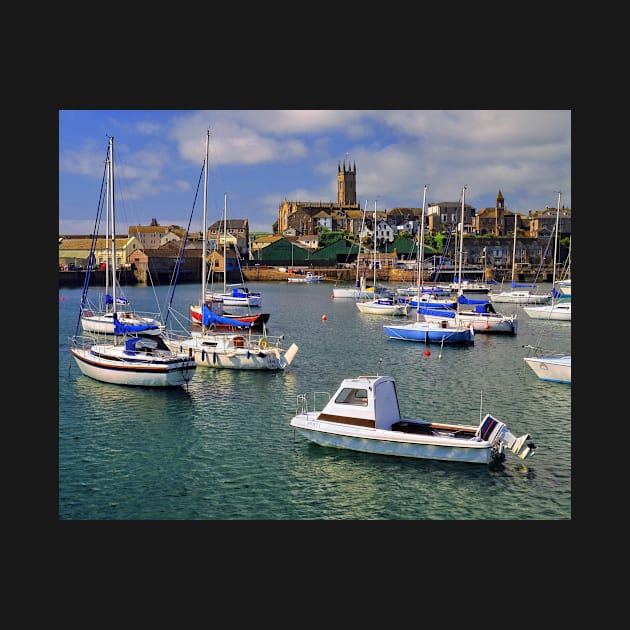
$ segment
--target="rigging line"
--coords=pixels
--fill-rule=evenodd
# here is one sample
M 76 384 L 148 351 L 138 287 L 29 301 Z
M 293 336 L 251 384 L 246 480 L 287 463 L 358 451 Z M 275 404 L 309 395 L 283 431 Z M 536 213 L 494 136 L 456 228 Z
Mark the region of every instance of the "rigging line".
M 88 268 L 85 277 L 78 318 L 75 331 L 75 335 L 79 333 L 81 319 L 83 314 L 83 308 L 86 304 L 91 274 L 91 269 L 94 263 L 95 252 L 98 240 L 98 232 L 100 228 L 100 223 L 105 202 L 105 192 L 110 148 L 109 150 L 109 143 L 106 153 L 106 158 L 104 162 L 104 167 L 95 220 L 90 249 L 90 253 L 88 257 Z
M 186 231 L 180 247 L 179 253 L 176 261 L 175 268 L 171 280 L 171 286 L 163 318 L 163 322 L 166 327 L 171 307 L 172 304 L 183 257 L 185 246 L 187 242 L 198 195 L 205 167 L 205 160 L 204 160 L 198 182 Z M 204 233 L 201 238 L 207 238 Z

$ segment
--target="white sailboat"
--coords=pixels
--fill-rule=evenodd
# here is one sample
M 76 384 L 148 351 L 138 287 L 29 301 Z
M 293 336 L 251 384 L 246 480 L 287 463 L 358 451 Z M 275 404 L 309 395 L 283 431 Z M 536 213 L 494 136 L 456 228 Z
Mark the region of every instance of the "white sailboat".
M 152 329 L 147 325 L 126 325 L 120 321 L 117 314 L 116 287 L 115 278 L 112 278 L 112 318 L 114 341 L 103 341 L 93 334 L 82 336 L 75 334 L 71 341 L 70 352 L 82 374 L 102 382 L 121 385 L 158 387 L 173 387 L 187 384 L 195 373 L 196 362 L 186 353 L 172 351 L 166 344 L 162 336 L 145 334 Z M 115 222 L 114 185 L 114 139 L 110 137 L 108 146 L 107 165 L 108 212 L 111 218 L 112 248 L 112 260 L 115 261 Z M 112 262 L 112 276 L 116 266 Z M 81 303 L 80 310 L 85 307 Z
M 558 250 L 558 238 L 560 207 L 561 192 L 558 192 L 558 197 L 556 219 L 554 229 L 555 234 L 554 243 L 553 274 L 553 288 L 551 296 L 551 303 L 538 306 L 524 306 L 523 309 L 530 318 L 540 320 L 571 321 L 571 301 L 558 300 L 556 296 L 556 273 Z
M 361 313 L 394 316 L 407 316 L 408 304 L 405 302 L 396 302 L 393 297 L 387 296 L 375 296 L 370 300 L 361 300 L 356 302 L 357 307 Z M 376 287 L 377 273 L 377 236 L 376 232 L 377 224 L 377 201 L 375 201 L 374 211 L 373 232 L 373 259 L 372 264 L 374 277 L 372 286 Z
M 227 223 L 227 192 L 224 196 L 223 231 L 223 287 L 222 291 L 211 290 L 206 293 L 206 299 L 218 299 L 222 301 L 225 306 L 234 307 L 258 307 L 262 306 L 262 296 L 261 292 L 251 291 L 242 283 L 229 285 L 232 289 L 228 291 L 227 277 L 227 240 L 228 236 Z M 235 244 L 236 254 L 238 258 L 238 249 Z
M 355 266 L 356 271 L 355 276 L 355 284 L 353 287 L 337 286 L 333 287 L 332 297 L 335 298 L 365 299 L 369 300 L 373 299 L 378 295 L 385 296 L 388 294 L 386 287 L 376 285 L 368 287 L 365 275 L 361 273 L 360 269 L 361 253 L 362 249 L 361 238 L 364 232 L 366 211 L 367 211 L 367 199 L 362 214 L 362 219 L 361 228 L 359 232 L 358 251 Z
M 206 158 L 204 166 L 204 191 L 203 226 L 204 242 L 202 260 L 201 296 L 198 308 L 201 315 L 201 331 L 193 331 L 189 334 L 171 334 L 167 340 L 167 345 L 173 350 L 186 353 L 193 357 L 198 366 L 242 370 L 259 370 L 276 371 L 285 369 L 291 364 L 298 350 L 298 346 L 293 343 L 287 351 L 281 346 L 285 336 L 271 337 L 267 335 L 265 325 L 261 334 L 252 334 L 252 322 L 243 321 L 242 329 L 229 332 L 216 332 L 215 325 L 220 324 L 234 326 L 237 320 L 220 316 L 209 307 L 209 295 L 206 291 L 206 249 L 205 242 L 207 214 L 207 196 L 209 145 L 210 130 L 208 130 L 206 142 Z M 191 311 L 197 305 L 191 305 Z
M 89 291 L 91 268 L 86 273 L 80 318 L 81 326 L 84 332 L 115 335 L 114 313 L 116 312 L 118 321 L 125 325 L 145 327 L 145 334 L 156 335 L 161 335 L 165 327 L 158 318 L 137 312 L 132 309 L 127 299 L 120 295 L 116 269 L 117 265 L 116 242 L 116 234 L 111 215 L 111 209 L 114 203 L 113 194 L 113 178 L 110 185 L 110 173 L 113 173 L 113 137 L 105 166 L 105 176 L 106 180 L 104 206 L 100 206 L 97 218 L 97 227 L 99 223 L 101 207 L 105 208 L 106 227 L 105 242 L 105 282 L 104 293 L 99 292 L 98 302 L 92 299 Z M 95 229 L 90 256 L 91 260 L 97 248 L 98 240 L 97 233 L 99 229 Z
M 502 291 L 497 293 L 491 292 L 489 295 L 492 302 L 499 303 L 532 304 L 546 304 L 551 300 L 551 296 L 547 295 L 537 294 L 532 291 L 523 289 L 519 289 L 516 279 L 516 253 L 517 231 L 517 220 L 518 216 L 516 212 L 514 214 L 514 234 L 512 258 L 512 282 L 511 280 L 512 289 L 507 291 Z
M 476 332 L 487 333 L 502 333 L 515 335 L 517 331 L 517 314 L 505 315 L 496 311 L 488 299 L 471 299 L 464 296 L 465 291 L 462 272 L 463 266 L 463 223 L 465 204 L 465 186 L 462 190 L 461 220 L 462 230 L 458 242 L 459 251 L 458 260 L 458 277 L 456 306 L 447 310 L 431 308 L 430 304 L 422 307 L 420 311 L 426 321 L 438 322 L 447 317 L 452 318 L 455 323 L 465 327 L 472 327 Z M 469 307 L 464 309 L 464 304 Z

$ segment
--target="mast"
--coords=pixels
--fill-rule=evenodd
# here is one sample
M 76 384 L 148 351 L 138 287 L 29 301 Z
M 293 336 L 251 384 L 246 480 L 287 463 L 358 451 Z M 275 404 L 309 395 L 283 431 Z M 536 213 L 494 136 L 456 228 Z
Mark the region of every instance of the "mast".
M 422 293 L 423 279 L 424 246 L 424 237 L 425 221 L 424 217 L 425 213 L 425 208 L 427 185 L 424 186 L 420 229 L 418 239 L 418 272 L 417 287 L 418 285 L 417 295 L 418 305 L 416 309 L 416 318 L 418 322 L 420 318 L 419 311 L 421 303 L 420 302 L 420 298 Z
M 224 216 L 223 220 L 224 224 L 223 254 L 224 269 L 223 277 L 223 293 L 226 294 L 227 290 L 227 247 L 226 243 L 227 235 L 227 193 L 224 193 Z
M 512 288 L 516 287 L 515 286 L 516 280 L 515 274 L 516 270 L 516 262 L 515 258 L 516 248 L 517 226 L 517 214 L 515 211 L 514 215 L 515 219 L 514 220 L 514 239 L 513 243 L 512 264 Z
M 376 285 L 377 277 L 376 268 L 377 250 L 376 233 L 377 211 L 377 200 L 375 200 L 374 213 L 373 238 L 374 242 L 373 249 L 373 276 L 374 298 L 376 298 Z
M 553 262 L 552 285 L 552 299 L 555 303 L 555 299 L 554 295 L 556 290 L 555 282 L 556 282 L 557 250 L 558 248 L 558 237 L 559 219 L 560 207 L 561 191 L 558 191 L 558 197 L 555 227 L 554 253 Z
M 365 280 L 363 275 L 360 282 L 359 276 L 361 259 L 362 244 L 362 240 L 365 227 L 365 217 L 367 209 L 367 198 L 365 201 L 364 208 L 362 214 L 362 218 L 361 225 L 359 233 L 358 250 L 357 257 L 355 265 L 356 269 L 355 278 L 355 288 L 359 290 L 359 291 L 363 291 L 365 287 Z M 356 296 L 359 297 L 360 293 Z
M 202 333 L 205 329 L 203 312 L 205 303 L 205 295 L 207 280 L 207 207 L 208 185 L 209 144 L 210 135 L 210 131 L 208 128 L 206 142 L 206 153 L 204 171 L 204 198 L 203 207 L 202 230 L 202 259 L 201 282 L 201 299 L 200 303 L 202 316 Z
M 115 218 L 114 187 L 114 151 L 113 142 L 114 138 L 110 137 L 109 141 L 110 147 L 110 153 L 109 176 L 108 184 L 110 205 L 111 209 L 111 240 L 112 262 L 112 268 L 111 272 L 112 276 L 112 296 L 113 300 L 112 309 L 113 313 L 116 313 L 116 241 Z
M 458 287 L 458 295 L 462 295 L 462 278 L 463 256 L 463 246 L 464 224 L 464 219 L 465 197 L 466 185 L 462 189 L 461 223 L 458 227 L 460 232 L 459 243 L 459 256 Z M 459 306 L 459 300 L 458 303 Z
M 111 155 L 111 138 L 109 144 L 109 149 L 107 154 L 106 167 L 106 226 L 105 249 L 105 296 L 109 295 L 109 289 L 111 269 L 110 270 L 111 264 L 110 258 L 111 254 L 110 249 L 110 195 L 110 181 Z M 109 311 L 109 307 L 105 301 L 105 312 Z

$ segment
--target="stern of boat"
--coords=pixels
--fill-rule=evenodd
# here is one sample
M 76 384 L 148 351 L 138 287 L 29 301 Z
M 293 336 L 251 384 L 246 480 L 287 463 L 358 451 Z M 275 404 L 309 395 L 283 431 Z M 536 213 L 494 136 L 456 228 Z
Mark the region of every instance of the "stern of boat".
M 495 462 L 500 462 L 504 460 L 505 456 L 504 452 L 506 448 L 510 449 L 517 457 L 524 460 L 534 455 L 536 446 L 531 440 L 531 436 L 527 434 L 517 437 L 508 429 L 504 423 L 498 420 L 489 414 L 486 414 L 477 431 L 477 437 L 491 443 L 493 452 L 492 457 Z

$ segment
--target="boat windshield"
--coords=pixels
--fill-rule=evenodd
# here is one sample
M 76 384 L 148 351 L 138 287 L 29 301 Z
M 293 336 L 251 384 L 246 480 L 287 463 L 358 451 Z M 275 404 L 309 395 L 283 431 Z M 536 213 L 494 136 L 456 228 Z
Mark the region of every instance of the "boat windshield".
M 368 402 L 367 397 L 367 389 L 344 388 L 335 399 L 335 403 L 343 404 L 367 406 Z

